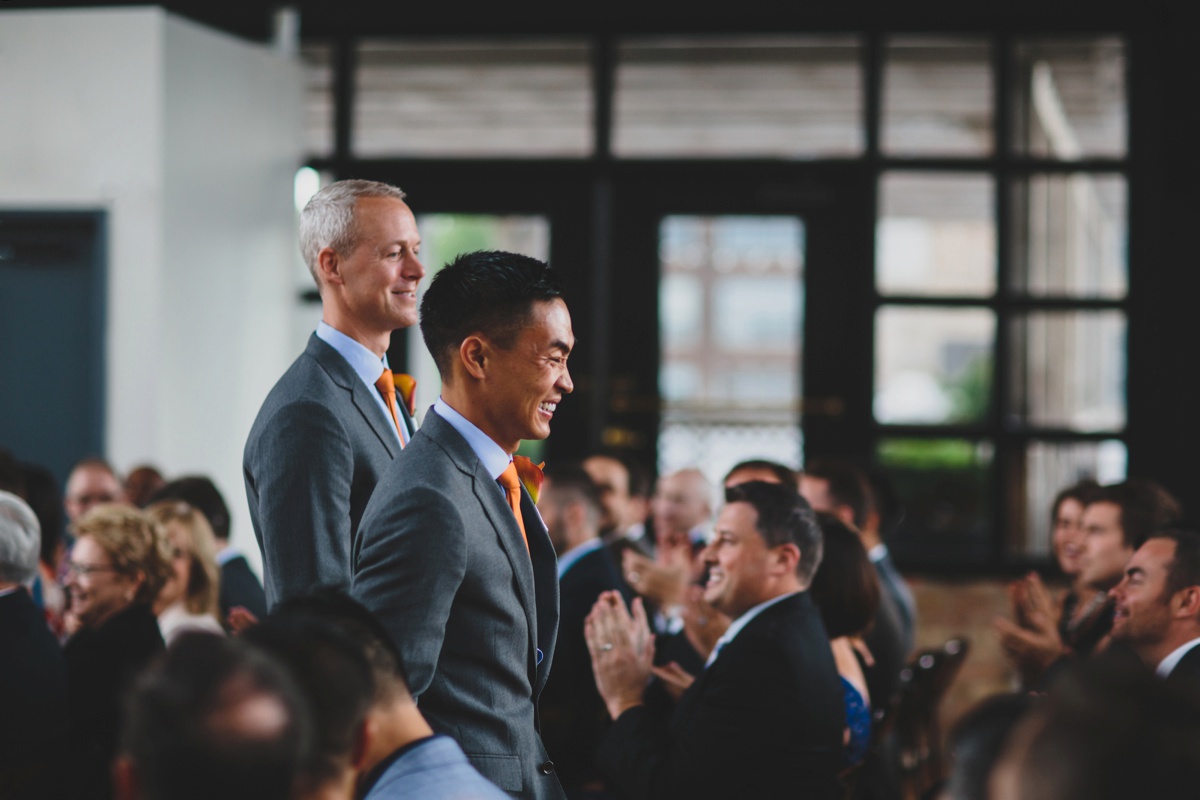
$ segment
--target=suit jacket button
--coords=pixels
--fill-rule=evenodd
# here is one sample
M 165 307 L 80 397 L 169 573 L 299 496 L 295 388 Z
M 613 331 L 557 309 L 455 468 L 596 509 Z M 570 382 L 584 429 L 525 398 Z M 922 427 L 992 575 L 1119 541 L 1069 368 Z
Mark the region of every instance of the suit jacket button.
M 547 775 L 553 774 L 555 768 L 553 762 L 548 760 L 539 766 L 539 770 L 542 774 Z

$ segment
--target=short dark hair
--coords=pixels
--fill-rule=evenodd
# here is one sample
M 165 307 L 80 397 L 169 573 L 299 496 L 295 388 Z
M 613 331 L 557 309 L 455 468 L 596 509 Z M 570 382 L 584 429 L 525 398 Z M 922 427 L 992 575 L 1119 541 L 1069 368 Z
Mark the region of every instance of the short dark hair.
M 544 469 L 544 475 L 552 484 L 554 494 L 562 499 L 576 499 L 584 503 L 593 514 L 599 515 L 601 511 L 601 502 L 599 489 L 579 462 L 570 461 L 551 464 Z
M 1152 534 L 1149 539 L 1161 538 L 1174 542 L 1175 550 L 1173 558 L 1169 566 L 1166 581 L 1166 589 L 1169 596 L 1190 586 L 1200 586 L 1200 532 L 1192 529 L 1173 528 L 1157 531 Z
M 823 536 L 823 554 L 820 566 L 813 577 L 810 587 L 811 597 L 819 609 L 829 638 L 859 635 L 870 627 L 880 601 L 879 579 L 858 533 L 832 514 L 818 512 L 817 517 Z
M 291 598 L 277 605 L 273 611 L 276 616 L 309 616 L 331 623 L 358 645 L 371 666 L 375 688 L 375 702 L 393 699 L 398 692 L 409 694 L 408 685 L 399 651 L 387 630 L 374 614 L 340 588 L 326 587 L 307 594 Z
M 230 534 L 230 514 L 222 495 L 210 478 L 205 476 L 193 475 L 172 480 L 155 492 L 151 497 L 149 503 L 167 499 L 184 501 L 204 514 L 213 530 L 214 535 L 218 540 L 228 541 Z
M 1120 508 L 1121 522 L 1125 546 L 1134 549 L 1139 548 L 1152 533 L 1175 524 L 1180 520 L 1181 510 L 1178 501 L 1160 485 L 1148 479 L 1131 478 L 1123 482 L 1100 487 L 1092 496 L 1088 505 L 1103 502 L 1114 504 Z
M 208 800 L 215 797 L 251 800 L 284 800 L 290 796 L 294 773 L 312 739 L 312 725 L 308 710 L 292 678 L 276 661 L 240 640 L 204 633 L 185 633 L 140 678 L 126 699 L 121 749 L 131 759 L 147 800 Z M 236 723 L 236 711 L 249 701 L 264 699 L 274 703 L 282 713 L 282 723 L 273 731 L 267 725 L 247 730 Z
M 746 470 L 761 471 L 769 472 L 777 478 L 779 482 L 791 486 L 796 486 L 798 473 L 794 470 L 781 463 L 764 459 L 750 459 L 735 464 L 724 476 L 723 483 L 737 472 Z
M 299 768 L 300 778 L 312 785 L 318 785 L 336 776 L 353 751 L 361 724 L 374 699 L 374 688 L 371 667 L 361 649 L 335 625 L 325 620 L 298 614 L 273 614 L 261 623 L 248 629 L 241 637 L 280 661 L 300 687 L 314 718 L 316 735 L 312 751 Z
M 1086 507 L 1101 487 L 1095 480 L 1089 478 L 1080 481 L 1061 490 L 1056 496 L 1051 507 L 1051 523 L 1055 524 L 1061 506 L 1068 500 L 1074 500 Z
M 842 461 L 831 459 L 815 459 L 806 464 L 803 473 L 812 477 L 828 481 L 830 497 L 835 505 L 845 505 L 851 509 L 855 526 L 861 529 L 867 521 L 868 515 L 876 507 L 870 483 L 865 473 L 857 467 Z
M 542 261 L 528 256 L 500 251 L 477 251 L 460 255 L 436 274 L 425 293 L 420 310 L 420 326 L 427 347 L 437 365 L 443 380 L 449 379 L 453 350 L 472 333 L 481 332 L 501 348 L 510 347 L 521 329 L 527 324 L 534 303 L 562 298 L 562 291 L 555 272 Z
M 800 560 L 797 566 L 797 575 L 805 585 L 810 583 L 822 559 L 823 541 L 822 531 L 814 512 L 794 486 L 753 481 L 729 487 L 725 491 L 726 503 L 742 502 L 751 505 L 758 514 L 756 529 L 770 548 L 789 543 L 795 544 L 800 550 Z

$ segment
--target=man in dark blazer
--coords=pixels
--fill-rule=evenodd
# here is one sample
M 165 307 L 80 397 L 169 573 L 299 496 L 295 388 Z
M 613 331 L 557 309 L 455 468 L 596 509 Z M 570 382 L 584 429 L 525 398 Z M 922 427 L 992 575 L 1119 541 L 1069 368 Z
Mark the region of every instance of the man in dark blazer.
M 396 398 L 396 383 L 385 358 L 392 332 L 413 325 L 417 320 L 416 288 L 425 271 L 418 258 L 420 240 L 415 220 L 399 189 L 385 184 L 357 180 L 334 183 L 315 194 L 302 212 L 300 226 L 301 250 L 322 295 L 322 320 L 305 350 L 269 393 L 251 430 L 244 452 L 244 477 L 253 525 L 262 552 L 267 605 L 321 586 L 349 587 L 352 541 L 377 480 L 415 431 L 406 400 Z
M 614 722 L 597 756 L 602 767 L 629 798 L 832 798 L 840 796 L 839 773 L 845 719 L 843 693 L 823 623 L 806 590 L 821 558 L 822 535 L 814 514 L 793 487 L 756 481 L 730 487 L 705 556 L 710 571 L 704 599 L 735 620 L 718 642 L 704 670 L 685 691 L 669 720 L 658 718 L 642 701 L 654 650 L 643 607 L 635 600 L 632 619 L 615 593 L 604 595 L 587 620 L 586 635 L 598 686 Z
M 553 273 L 539 260 L 507 253 L 485 252 L 462 255 L 436 275 L 421 306 L 421 331 L 443 379 L 442 394 L 408 447 L 386 469 L 364 514 L 355 543 L 352 594 L 379 617 L 396 642 L 412 692 L 434 731 L 455 737 L 472 763 L 486 778 L 517 797 L 562 798 L 562 789 L 538 733 L 537 701 L 549 671 L 557 634 L 559 600 L 554 550 L 530 493 L 540 487 L 541 471 L 513 455 L 522 439 L 546 439 L 558 403 L 573 387 L 566 364 L 574 343 L 569 314 Z
M 1109 592 L 1114 601 L 1114 616 L 1111 636 L 1114 642 L 1125 643 L 1159 677 L 1174 683 L 1188 683 L 1200 689 L 1200 533 L 1190 530 L 1171 529 L 1152 534 L 1134 553 L 1127 565 L 1121 582 Z

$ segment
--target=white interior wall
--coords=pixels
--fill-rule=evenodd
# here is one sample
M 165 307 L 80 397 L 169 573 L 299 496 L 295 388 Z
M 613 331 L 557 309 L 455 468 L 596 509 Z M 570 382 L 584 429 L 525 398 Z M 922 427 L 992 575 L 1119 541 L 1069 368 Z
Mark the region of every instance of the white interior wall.
M 241 479 L 241 448 L 262 398 L 296 353 L 289 339 L 295 302 L 293 274 L 296 240 L 291 179 L 302 158 L 302 77 L 299 65 L 267 49 L 218 34 L 154 8 L 0 12 L 0 206 L 27 209 L 106 209 L 108 214 L 106 455 L 122 470 L 143 462 L 155 463 L 167 474 L 199 473 L 213 476 L 231 508 L 235 543 L 258 562 Z

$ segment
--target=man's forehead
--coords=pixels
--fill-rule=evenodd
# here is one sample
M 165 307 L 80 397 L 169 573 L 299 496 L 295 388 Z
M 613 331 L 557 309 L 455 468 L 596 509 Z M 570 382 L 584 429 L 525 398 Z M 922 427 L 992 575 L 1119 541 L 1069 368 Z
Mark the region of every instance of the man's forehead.
M 1174 558 L 1176 545 L 1173 540 L 1160 537 L 1155 537 L 1147 540 L 1138 550 L 1131 561 L 1131 565 L 1135 564 L 1144 568 L 1166 568 Z
M 1084 510 L 1084 522 L 1091 520 L 1101 522 L 1111 522 L 1118 518 L 1121 510 L 1118 504 L 1107 501 L 1098 501 L 1087 505 Z

